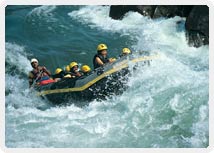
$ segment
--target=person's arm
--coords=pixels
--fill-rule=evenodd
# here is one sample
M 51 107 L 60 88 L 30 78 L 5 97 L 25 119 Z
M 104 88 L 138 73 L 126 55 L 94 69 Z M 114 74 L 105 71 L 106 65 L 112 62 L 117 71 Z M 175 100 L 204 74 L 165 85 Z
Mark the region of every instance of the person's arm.
M 82 73 L 78 72 L 77 71 L 76 76 L 80 77 L 82 75 L 80 74 Z
M 78 77 L 82 76 L 81 75 L 81 73 L 77 70 L 76 70 L 74 75 Z
M 101 66 L 105 65 L 104 64 L 99 57 L 96 57 L 95 61 Z
M 42 68 L 43 72 L 46 72 L 50 77 L 51 75 L 50 71 L 46 69 L 47 68 L 43 66 Z

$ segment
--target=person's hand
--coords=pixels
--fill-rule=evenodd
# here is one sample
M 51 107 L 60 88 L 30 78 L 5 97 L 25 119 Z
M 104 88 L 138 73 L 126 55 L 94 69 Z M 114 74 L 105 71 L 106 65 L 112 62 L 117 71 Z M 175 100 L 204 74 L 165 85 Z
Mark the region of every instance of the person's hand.
M 44 67 L 42 67 L 42 71 L 45 72 L 48 70 Z
M 110 63 L 111 63 L 117 60 L 115 59 L 117 58 L 111 58 L 109 59 Z

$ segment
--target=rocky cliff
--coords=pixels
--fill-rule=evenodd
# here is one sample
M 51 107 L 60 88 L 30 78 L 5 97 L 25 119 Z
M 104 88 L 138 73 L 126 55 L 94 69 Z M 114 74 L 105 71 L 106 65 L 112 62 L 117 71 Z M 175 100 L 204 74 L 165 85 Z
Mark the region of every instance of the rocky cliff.
M 186 21 L 185 26 L 186 30 L 186 34 L 189 45 L 192 46 L 199 47 L 203 45 L 209 44 L 209 10 L 208 6 L 204 5 L 152 5 L 112 5 L 110 8 L 110 12 L 109 16 L 113 18 L 114 19 L 122 19 L 125 14 L 130 11 L 134 11 L 139 13 L 145 16 L 147 16 L 151 18 L 155 18 L 164 17 L 168 18 L 176 16 L 186 17 Z

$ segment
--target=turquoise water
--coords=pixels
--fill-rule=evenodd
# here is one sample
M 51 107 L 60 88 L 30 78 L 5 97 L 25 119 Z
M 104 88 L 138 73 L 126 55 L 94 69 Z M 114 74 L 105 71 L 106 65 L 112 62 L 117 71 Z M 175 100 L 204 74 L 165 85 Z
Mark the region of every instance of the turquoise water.
M 80 147 L 123 147 L 189 147 L 207 147 L 209 143 L 208 119 L 209 75 L 209 45 L 198 48 L 189 47 L 186 42 L 184 25 L 185 18 L 176 17 L 167 19 L 163 18 L 152 20 L 137 13 L 130 12 L 119 22 L 108 17 L 109 6 L 7 6 L 6 11 L 6 51 L 5 55 L 6 65 L 5 81 L 6 99 L 5 105 L 6 109 L 5 142 L 7 147 L 63 147 L 67 148 Z M 159 59 L 152 61 L 150 67 L 140 67 L 136 72 L 132 72 L 132 75 L 127 83 L 130 88 L 121 95 L 110 98 L 101 102 L 95 100 L 87 106 L 81 108 L 72 104 L 64 107 L 54 107 L 47 101 L 38 97 L 29 91 L 28 86 L 27 74 L 31 67 L 29 63 L 30 58 L 35 57 L 39 59 L 40 64 L 45 66 L 53 72 L 58 67 L 63 67 L 74 60 L 82 64 L 88 64 L 92 67 L 92 59 L 96 51 L 96 46 L 100 43 L 106 43 L 109 48 L 109 56 L 114 57 L 120 54 L 120 50 L 124 47 L 130 47 L 134 53 L 141 50 L 148 50 L 152 53 L 156 53 L 160 55 Z

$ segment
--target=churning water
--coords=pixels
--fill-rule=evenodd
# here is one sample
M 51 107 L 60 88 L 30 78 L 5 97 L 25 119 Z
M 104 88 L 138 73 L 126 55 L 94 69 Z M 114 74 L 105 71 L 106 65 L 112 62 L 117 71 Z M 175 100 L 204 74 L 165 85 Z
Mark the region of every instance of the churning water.
M 200 147 L 207 147 L 209 135 L 208 127 L 209 75 L 209 45 L 198 48 L 189 47 L 186 42 L 184 25 L 185 18 L 176 17 L 167 19 L 163 18 L 153 20 L 134 12 L 128 12 L 122 21 L 112 20 L 108 15 L 110 6 L 31 6 L 27 7 L 15 6 L 8 6 L 6 10 L 6 69 L 5 80 L 6 100 L 5 104 L 6 114 L 6 147 L 13 147 L 103 147 Z M 106 43 L 109 47 L 109 54 L 116 57 L 123 47 L 129 47 L 134 51 L 147 50 L 153 53 L 158 53 L 160 57 L 152 61 L 150 67 L 139 67 L 132 75 L 127 83 L 129 87 L 122 95 L 110 98 L 101 102 L 95 101 L 84 107 L 78 107 L 72 104 L 68 106 L 53 106 L 47 101 L 38 97 L 28 89 L 27 73 L 31 68 L 29 61 L 31 57 L 37 57 L 39 61 L 53 72 L 57 66 L 61 68 L 77 58 L 79 63 L 92 65 L 92 59 L 96 51 L 96 46 L 100 43 Z

